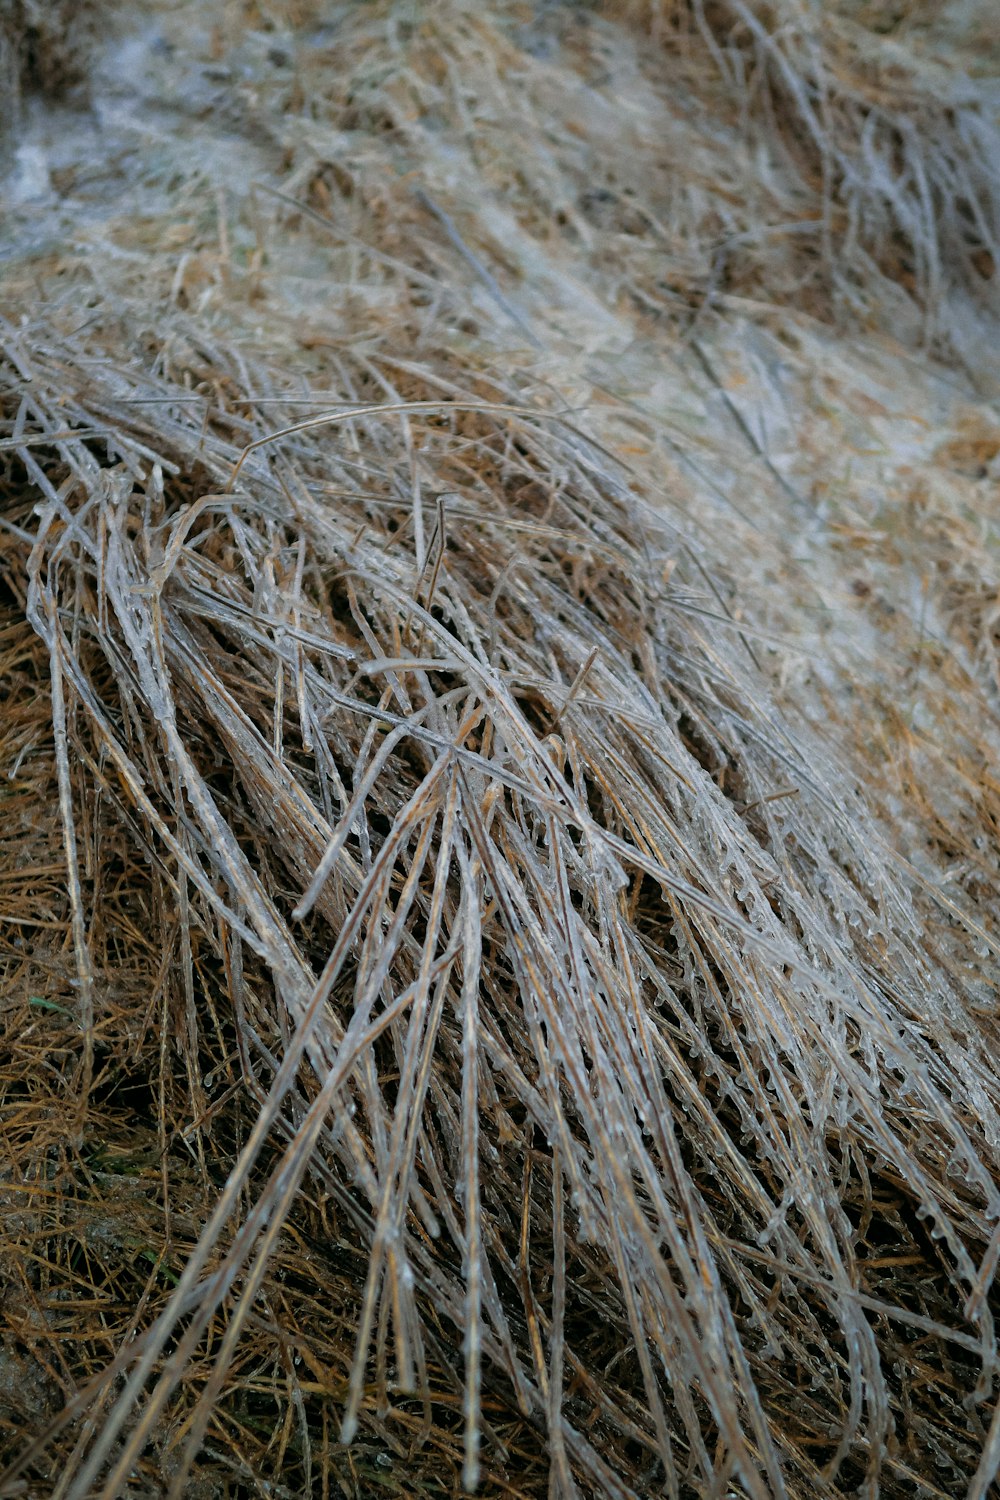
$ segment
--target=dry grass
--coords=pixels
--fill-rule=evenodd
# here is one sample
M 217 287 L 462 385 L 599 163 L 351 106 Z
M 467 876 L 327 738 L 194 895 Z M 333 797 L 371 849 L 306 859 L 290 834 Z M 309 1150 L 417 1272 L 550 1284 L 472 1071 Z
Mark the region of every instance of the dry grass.
M 706 1497 L 988 1497 L 1000 1464 L 996 1339 L 1000 1113 L 995 1073 L 999 814 L 996 532 L 991 503 L 1000 427 L 968 383 L 863 330 L 900 317 L 965 357 L 996 228 L 992 158 L 976 156 L 976 229 L 963 220 L 961 134 L 986 129 L 982 101 L 946 107 L 915 44 L 872 94 L 885 43 L 856 18 L 732 4 L 700 8 L 243 5 L 157 8 L 128 74 L 143 108 L 118 120 L 102 160 L 43 141 L 53 196 L 13 210 L 0 333 L 0 518 L 2 1057 L 4 1343 L 0 1361 L 2 1496 L 416 1495 Z
M 920 332 L 952 356 L 956 353 L 944 307 L 948 290 L 959 284 L 995 309 L 1000 233 L 995 104 L 989 91 L 957 64 L 972 61 L 978 33 L 967 21 L 968 58 L 937 46 L 922 8 L 811 4 L 805 0 L 644 0 L 618 7 L 651 25 L 652 33 L 715 123 L 727 122 L 740 134 L 749 157 L 740 173 L 744 194 L 714 204 L 719 220 L 710 289 L 750 280 L 774 288 L 776 271 L 785 275 L 785 296 L 831 296 L 833 311 L 852 326 L 890 319 L 897 328 L 907 300 L 922 314 Z

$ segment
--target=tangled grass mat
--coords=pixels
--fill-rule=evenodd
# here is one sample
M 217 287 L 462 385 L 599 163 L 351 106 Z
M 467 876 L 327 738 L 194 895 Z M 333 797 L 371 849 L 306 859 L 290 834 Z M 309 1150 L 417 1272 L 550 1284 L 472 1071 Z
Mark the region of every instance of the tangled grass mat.
M 76 40 L 80 67 L 45 71 L 33 7 L 9 7 L 6 59 L 21 94 L 7 149 L 0 373 L 0 942 L 2 946 L 0 1496 L 582 1496 L 730 1500 L 991 1496 L 1000 1462 L 996 1327 L 1000 1210 L 997 1038 L 998 464 L 989 357 L 997 203 L 990 79 L 976 74 L 973 7 L 955 35 L 843 6 L 817 22 L 796 6 L 235 5 L 121 7 Z

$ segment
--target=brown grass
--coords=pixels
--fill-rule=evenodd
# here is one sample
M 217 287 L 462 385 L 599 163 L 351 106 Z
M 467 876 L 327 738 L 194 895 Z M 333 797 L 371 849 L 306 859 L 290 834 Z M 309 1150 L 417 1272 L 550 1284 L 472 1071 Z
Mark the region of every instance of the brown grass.
M 0 1363 L 3 1496 L 413 1495 L 754 1497 L 988 1497 L 1000 1463 L 995 1395 L 1000 1116 L 996 1079 L 997 588 L 990 482 L 999 429 L 969 383 L 863 328 L 899 307 L 958 352 L 984 238 L 956 250 L 958 188 L 935 175 L 944 119 L 895 93 L 895 136 L 867 133 L 880 39 L 833 15 L 818 46 L 798 12 L 728 5 L 691 9 L 367 5 L 343 14 L 219 5 L 158 11 L 156 105 L 138 164 L 121 125 L 126 199 L 52 154 L 60 201 L 14 213 L 0 339 L 1 916 L 4 1343 Z M 776 243 L 766 191 L 823 223 L 733 280 L 719 249 Z M 921 169 L 936 184 L 925 221 L 908 218 Z M 997 209 L 983 165 L 984 224 Z

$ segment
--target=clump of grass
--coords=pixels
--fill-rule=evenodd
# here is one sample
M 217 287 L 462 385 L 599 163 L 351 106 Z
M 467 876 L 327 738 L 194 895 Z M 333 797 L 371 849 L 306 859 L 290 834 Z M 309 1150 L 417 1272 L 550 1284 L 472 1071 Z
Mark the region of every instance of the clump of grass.
M 341 1443 L 410 1396 L 427 1401 L 446 1348 L 461 1349 L 466 1486 L 506 1450 L 483 1412 L 488 1393 L 545 1432 L 556 1491 L 643 1494 L 654 1481 L 678 1495 L 736 1482 L 750 1495 L 839 1493 L 846 1481 L 906 1488 L 906 1427 L 959 1463 L 958 1408 L 919 1398 L 914 1361 L 963 1393 L 987 1389 L 994 1363 L 989 1224 L 1000 1214 L 989 1100 L 941 1035 L 928 1036 L 909 996 L 929 983 L 907 903 L 887 882 L 867 823 L 825 783 L 807 746 L 774 725 L 738 631 L 707 639 L 662 579 L 670 536 L 630 493 L 623 470 L 555 407 L 454 365 L 412 372 L 389 401 L 355 381 L 356 405 L 301 420 L 238 463 L 254 431 L 245 401 L 194 417 L 182 389 L 161 381 L 155 418 L 130 403 L 150 388 L 61 351 L 32 361 L 32 387 L 15 442 L 25 499 L 9 507 L 8 554 L 27 583 L 24 612 L 48 658 L 54 776 L 71 879 L 62 989 L 85 1044 L 65 1055 L 58 1182 L 23 1208 L 35 1237 L 46 1195 L 89 1203 L 82 1276 L 110 1258 L 134 1338 L 106 1329 L 92 1377 L 17 1464 L 45 1464 L 86 1413 L 103 1413 L 61 1495 L 118 1494 L 141 1455 L 155 1453 L 178 1495 L 258 1383 L 275 1341 L 286 1340 L 287 1426 L 279 1467 L 317 1463 L 302 1384 L 328 1331 L 287 1283 L 295 1256 L 352 1256 L 357 1342 L 326 1394 Z M 122 1016 L 107 987 L 136 991 L 117 946 L 128 932 L 147 952 L 142 1022 L 123 1056 Z M 424 479 L 401 493 L 385 461 L 405 424 Z M 104 1145 L 116 1099 L 141 1111 L 134 1146 Z M 66 1036 L 62 1010 L 36 1019 L 31 1035 Z M 37 1160 L 43 1138 L 27 1114 L 22 1160 Z
M 435 1494 L 504 1496 L 987 1497 L 1000 1465 L 995 1399 L 1000 1107 L 994 1067 L 997 869 L 995 577 L 980 474 L 996 457 L 995 421 L 954 422 L 956 441 L 893 457 L 873 358 L 781 302 L 801 264 L 761 260 L 754 304 L 713 282 L 713 237 L 756 168 L 729 111 L 785 87 L 774 49 L 809 46 L 775 19 L 756 88 L 720 84 L 754 54 L 753 11 L 665 11 L 656 58 L 644 33 L 587 7 L 485 13 L 458 1 L 421 12 L 378 3 L 274 49 L 285 6 L 206 7 L 204 41 L 183 15 L 156 52 L 167 80 L 205 61 L 213 91 L 136 167 L 136 207 L 115 198 L 62 253 L 36 231 L 6 280 L 13 316 L 0 326 L 0 566 L 2 1023 L 4 1345 L 0 1359 L 0 1489 L 52 1497 Z M 804 463 L 784 463 L 745 389 L 781 365 L 811 396 L 792 411 Z M 775 191 L 837 207 L 847 189 L 815 173 L 807 129 L 772 120 L 773 151 L 795 157 Z M 682 130 L 690 151 L 659 167 L 657 128 Z M 261 169 L 252 185 L 233 176 L 232 131 Z M 676 123 L 683 79 L 713 110 Z
M 995 116 L 988 85 L 942 62 L 932 45 L 922 50 L 900 42 L 878 16 L 849 5 L 814 5 L 802 0 L 657 0 L 630 8 L 710 103 L 714 118 L 736 118 L 757 161 L 758 189 L 771 196 L 779 180 L 790 214 L 781 228 L 748 222 L 719 243 L 714 275 L 717 287 L 746 256 L 766 263 L 775 248 L 758 237 L 791 239 L 801 273 L 808 277 L 809 257 L 833 291 L 842 317 L 876 319 L 886 278 L 901 287 L 923 313 L 923 336 L 947 342 L 947 293 L 959 285 L 996 308 L 997 268 L 1000 263 L 1000 157 Z

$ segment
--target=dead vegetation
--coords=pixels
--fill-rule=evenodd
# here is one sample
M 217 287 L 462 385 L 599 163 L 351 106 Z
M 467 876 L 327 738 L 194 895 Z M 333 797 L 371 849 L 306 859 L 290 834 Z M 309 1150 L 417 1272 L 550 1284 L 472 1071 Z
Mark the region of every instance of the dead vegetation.
M 835 312 L 855 326 L 898 316 L 900 289 L 916 302 L 923 314 L 923 334 L 948 346 L 948 316 L 942 317 L 943 296 L 957 281 L 981 299 L 994 294 L 1000 232 L 995 106 L 991 96 L 956 63 L 953 53 L 935 55 L 928 8 L 814 5 L 805 0 L 653 0 L 624 10 L 647 17 L 655 36 L 713 116 L 737 127 L 757 161 L 750 201 L 730 203 L 713 264 L 713 284 L 748 273 L 772 286 L 775 267 L 783 261 L 811 303 L 827 287 Z M 968 17 L 969 43 L 977 35 Z M 931 45 L 912 46 L 922 35 Z
M 995 1071 L 999 814 L 995 486 L 1000 423 L 961 372 L 988 340 L 997 201 L 988 101 L 973 80 L 852 7 L 397 5 L 149 4 L 145 32 L 95 66 L 91 92 L 107 105 L 98 162 L 86 115 L 25 124 L 36 198 L 12 175 L 0 338 L 0 911 L 3 973 L 1 1495 L 86 1496 L 487 1496 L 988 1498 L 1000 1464 L 996 1337 L 1000 1122 Z M 953 355 L 959 373 L 884 335 L 885 326 Z

